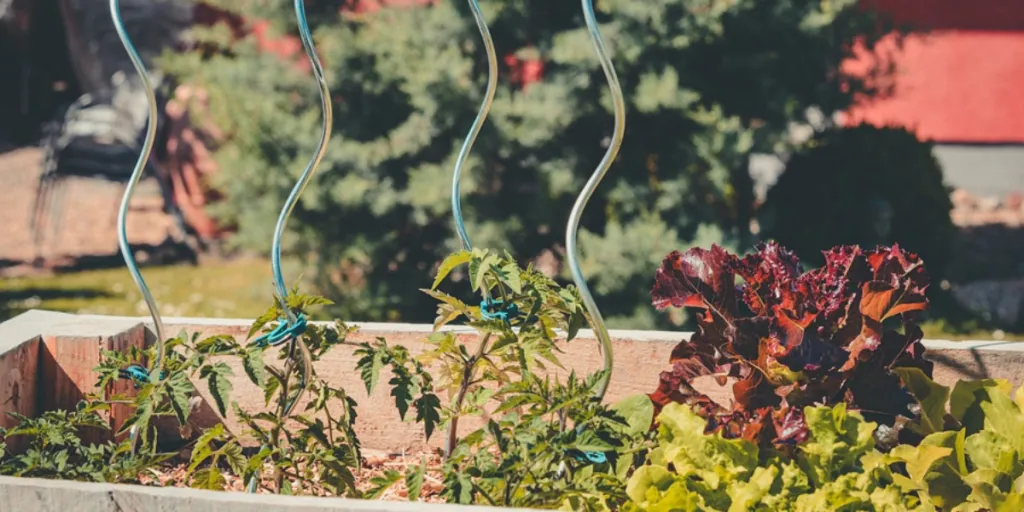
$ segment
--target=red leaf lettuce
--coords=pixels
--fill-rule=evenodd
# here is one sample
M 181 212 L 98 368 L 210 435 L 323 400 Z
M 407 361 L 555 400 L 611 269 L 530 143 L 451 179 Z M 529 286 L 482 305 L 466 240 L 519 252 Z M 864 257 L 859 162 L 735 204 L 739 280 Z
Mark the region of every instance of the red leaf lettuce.
M 697 317 L 696 334 L 673 349 L 669 369 L 661 374 L 658 389 L 650 396 L 658 407 L 673 401 L 692 405 L 708 422 L 707 430 L 782 448 L 806 440 L 808 430 L 801 411 L 808 405 L 832 405 L 843 402 L 869 419 L 892 428 L 880 429 L 892 438 L 877 440 L 882 448 L 896 441 L 903 424 L 913 416 L 914 401 L 893 369 L 915 367 L 931 376 L 932 364 L 923 358 L 922 332 L 915 322 L 916 313 L 926 309 L 928 280 L 921 261 L 896 245 L 865 251 L 855 246 L 841 246 L 825 252 L 825 266 L 804 273 L 796 256 L 774 242 L 758 246 L 753 253 L 740 258 L 717 246 L 670 253 L 657 271 L 651 297 L 656 308 L 679 307 L 691 309 Z M 711 376 L 722 386 L 732 381 L 733 404 L 719 404 L 693 387 L 695 378 Z

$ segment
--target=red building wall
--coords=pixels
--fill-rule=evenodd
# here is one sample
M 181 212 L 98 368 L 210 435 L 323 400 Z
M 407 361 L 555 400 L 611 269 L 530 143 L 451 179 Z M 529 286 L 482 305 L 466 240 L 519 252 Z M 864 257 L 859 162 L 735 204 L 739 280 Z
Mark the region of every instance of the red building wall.
M 861 104 L 847 112 L 846 123 L 896 124 L 914 128 L 921 138 L 944 142 L 987 143 L 1024 143 L 1024 0 L 863 0 L 861 5 L 888 13 L 898 22 L 928 30 L 927 34 L 911 36 L 896 57 L 897 70 L 894 95 L 890 98 Z M 847 69 L 855 71 L 865 65 L 866 58 L 847 62 Z M 882 51 L 895 50 L 894 44 L 886 44 Z

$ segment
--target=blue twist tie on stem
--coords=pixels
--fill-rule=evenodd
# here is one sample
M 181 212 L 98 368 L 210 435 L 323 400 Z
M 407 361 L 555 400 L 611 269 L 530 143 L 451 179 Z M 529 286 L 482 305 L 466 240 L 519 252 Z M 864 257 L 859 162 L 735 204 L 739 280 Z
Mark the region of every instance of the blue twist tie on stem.
M 608 462 L 608 457 L 606 453 L 598 451 L 582 451 L 578 454 L 574 455 L 574 459 L 581 463 L 603 464 Z M 576 428 L 577 435 L 583 431 L 582 426 Z
M 511 320 L 519 315 L 518 306 L 514 303 L 510 303 L 506 305 L 504 301 L 495 299 L 483 299 L 480 304 L 481 316 L 486 320 L 501 320 L 509 324 Z
M 127 368 L 119 370 L 119 378 L 126 380 L 132 380 L 134 384 L 135 389 L 140 389 L 141 384 L 150 383 L 150 375 L 148 369 L 142 365 L 132 364 L 127 367 Z M 166 373 L 162 371 L 160 373 L 160 378 L 163 379 Z
M 608 459 L 606 454 L 602 452 L 590 451 L 582 452 L 582 454 L 575 457 L 576 460 L 580 462 L 589 462 L 595 464 L 600 464 L 607 463 Z
M 299 313 L 296 317 L 296 321 L 293 325 L 285 318 L 281 319 L 276 327 L 270 332 L 257 337 L 253 342 L 256 346 L 276 346 L 296 338 L 305 333 L 307 326 L 307 319 L 303 314 Z

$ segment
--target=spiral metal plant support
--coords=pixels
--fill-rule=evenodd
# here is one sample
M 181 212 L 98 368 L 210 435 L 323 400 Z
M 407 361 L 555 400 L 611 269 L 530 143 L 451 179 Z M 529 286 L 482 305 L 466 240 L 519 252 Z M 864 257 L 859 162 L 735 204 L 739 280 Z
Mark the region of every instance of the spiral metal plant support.
M 296 314 L 287 304 L 288 291 L 283 276 L 281 265 L 281 243 L 286 224 L 299 198 L 323 159 L 331 133 L 333 122 L 333 113 L 328 85 L 311 35 L 303 0 L 294 0 L 294 6 L 301 41 L 311 65 L 319 90 L 323 115 L 319 142 L 315 153 L 286 200 L 277 220 L 271 251 L 271 262 L 276 298 L 286 315 L 274 331 L 256 340 L 256 342 L 276 345 L 289 341 L 289 363 L 301 360 L 302 370 L 299 393 L 291 400 L 281 404 L 282 416 L 289 416 L 311 379 L 312 365 L 310 351 L 301 337 L 306 325 L 306 319 L 300 314 Z M 255 492 L 258 485 L 258 473 L 249 480 L 247 487 L 248 492 Z M 287 400 L 287 393 L 282 395 L 282 401 Z
M 592 0 L 582 0 L 582 6 L 588 30 L 610 88 L 615 120 L 612 139 L 604 156 L 580 193 L 571 211 L 567 225 L 566 238 L 567 259 L 572 278 L 578 289 L 590 318 L 593 330 L 599 342 L 602 355 L 605 374 L 596 391 L 598 397 L 603 398 L 607 390 L 613 364 L 613 356 L 610 336 L 601 314 L 580 269 L 577 236 L 582 213 L 591 197 L 611 166 L 619 151 L 623 140 L 625 128 L 625 109 L 624 98 L 618 78 L 606 48 L 598 26 Z
M 142 276 L 128 242 L 126 226 L 127 216 L 131 198 L 147 164 L 156 137 L 158 109 L 154 91 L 146 69 L 135 47 L 128 36 L 120 10 L 119 0 L 110 0 L 110 10 L 115 29 L 126 51 L 140 78 L 146 93 L 149 108 L 145 138 L 139 156 L 125 190 L 120 206 L 117 220 L 119 248 L 133 280 L 140 292 L 153 320 L 156 339 L 156 353 L 152 368 L 146 377 L 151 381 L 160 381 L 164 351 L 164 331 L 161 316 L 154 299 Z M 134 451 L 139 431 L 134 425 L 130 430 L 129 440 Z
M 481 36 L 487 58 L 488 70 L 488 79 L 485 94 L 477 114 L 458 154 L 453 173 L 451 202 L 454 222 L 461 245 L 464 250 L 469 251 L 473 249 L 464 221 L 461 204 L 460 182 L 463 169 L 474 144 L 490 111 L 496 93 L 498 69 L 494 42 L 480 7 L 478 0 L 468 0 L 468 4 Z M 484 288 L 480 291 L 483 297 L 480 305 L 482 314 L 486 317 L 497 318 L 500 313 L 493 313 L 499 302 L 493 301 L 488 289 Z M 445 452 L 448 457 L 454 448 L 458 424 L 457 417 L 449 424 Z M 486 349 L 485 344 L 481 344 L 478 350 L 482 353 Z
M 460 178 L 468 156 L 479 134 L 492 106 L 497 87 L 497 60 L 495 46 L 488 27 L 481 11 L 478 0 L 467 0 L 483 41 L 488 63 L 488 80 L 485 95 L 477 115 L 462 146 L 455 164 L 452 185 L 452 210 L 457 232 L 464 250 L 473 250 L 466 228 L 462 212 L 460 190 Z

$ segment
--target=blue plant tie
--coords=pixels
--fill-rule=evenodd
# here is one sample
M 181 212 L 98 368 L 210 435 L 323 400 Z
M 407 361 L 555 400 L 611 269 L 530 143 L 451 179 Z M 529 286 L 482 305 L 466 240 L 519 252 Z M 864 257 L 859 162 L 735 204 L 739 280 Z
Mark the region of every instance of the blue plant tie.
M 296 316 L 295 324 L 291 324 L 286 318 L 282 318 L 273 330 L 256 338 L 252 343 L 258 346 L 277 346 L 293 339 L 297 338 L 305 332 L 307 328 L 307 318 L 301 313 Z
M 575 459 L 580 462 L 589 462 L 595 464 L 600 464 L 607 463 L 608 459 L 606 454 L 603 452 L 590 451 L 582 452 L 582 455 L 575 456 Z
M 147 368 L 138 364 L 131 364 L 127 368 L 119 370 L 119 378 L 126 380 L 132 380 L 134 384 L 135 389 L 139 389 L 141 385 L 150 382 L 150 375 Z M 164 378 L 165 372 L 161 371 L 160 374 L 162 380 Z
M 481 316 L 487 320 L 501 320 L 509 324 L 512 319 L 519 315 L 519 307 L 514 303 L 509 303 L 506 305 L 504 301 L 495 299 L 485 298 L 480 304 Z
M 575 460 L 582 463 L 603 464 L 608 462 L 608 458 L 606 453 L 598 451 L 582 451 L 578 454 L 574 455 Z M 577 435 L 584 430 L 582 426 L 576 428 Z

